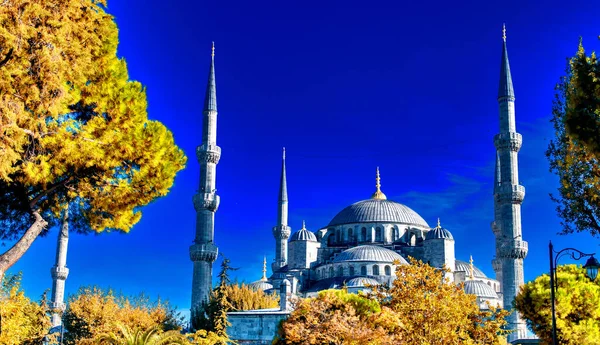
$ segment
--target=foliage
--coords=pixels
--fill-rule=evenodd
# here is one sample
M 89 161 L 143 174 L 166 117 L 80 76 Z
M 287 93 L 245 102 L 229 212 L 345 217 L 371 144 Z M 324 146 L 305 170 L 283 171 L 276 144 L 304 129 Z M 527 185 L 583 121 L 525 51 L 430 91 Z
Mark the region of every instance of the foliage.
M 45 294 L 39 304 L 35 303 L 25 296 L 24 292 L 20 287 L 21 273 L 14 275 L 9 275 L 5 276 L 2 282 L 2 288 L 0 291 L 0 344 L 12 345 L 15 344 L 40 344 L 51 325 L 47 314 L 49 310 L 46 304 Z
M 444 279 L 445 269 L 439 270 L 411 258 L 411 265 L 398 265 L 396 271 L 397 278 L 391 287 L 372 287 L 373 291 L 368 295 L 350 295 L 343 291 L 325 291 L 315 298 L 300 301 L 288 319 L 280 327 L 276 344 L 317 344 L 324 343 L 347 344 L 483 344 L 499 344 L 504 341 L 503 337 L 507 333 L 502 329 L 506 324 L 505 317 L 510 313 L 493 307 L 488 311 L 480 311 L 476 303 L 476 297 L 465 293 L 462 288 Z
M 585 274 L 585 269 L 574 265 L 557 266 L 557 285 L 555 310 L 556 314 L 557 334 L 557 342 L 564 345 L 587 344 L 600 344 L 600 300 L 600 284 L 589 280 Z M 524 285 L 515 300 L 515 307 L 526 321 L 528 325 L 545 344 L 552 344 L 552 328 L 550 279 L 549 275 L 545 274 Z
M 114 333 L 114 332 L 103 334 L 97 337 L 97 344 L 104 345 L 184 345 L 189 344 L 189 340 L 178 331 L 172 330 L 163 333 L 160 328 L 155 326 L 146 330 L 138 329 L 133 330 L 128 327 L 117 323 L 118 333 Z
M 399 329 L 403 327 L 402 323 L 391 310 L 384 306 L 383 310 L 378 301 L 370 299 L 365 296 L 348 293 L 346 290 L 325 290 L 320 292 L 316 298 L 303 299 L 294 301 L 294 310 L 289 317 L 280 326 L 273 344 L 401 344 L 402 337 Z
M 68 306 L 64 316 L 65 344 L 92 344 L 97 337 L 103 334 L 120 333 L 119 324 L 129 329 L 138 330 L 146 330 L 158 327 L 162 331 L 175 330 L 180 330 L 182 326 L 182 318 L 165 302 L 159 300 L 154 302 L 142 295 L 136 298 L 132 298 L 114 294 L 111 290 L 105 291 L 96 287 L 88 287 L 80 289 L 76 295 L 70 296 Z
M 279 306 L 279 296 L 272 294 L 267 294 L 261 290 L 255 291 L 247 285 L 242 283 L 243 284 L 233 284 L 226 286 L 226 290 L 225 293 L 233 311 L 238 311 L 262 309 L 275 308 Z
M 558 175 L 560 184 L 558 197 L 551 195 L 552 200 L 557 203 L 557 211 L 562 220 L 563 234 L 586 231 L 595 236 L 600 235 L 600 96 L 600 64 L 594 53 L 587 57 L 580 41 L 578 53 L 569 61 L 566 72 L 557 86 L 553 109 L 553 123 L 556 137 L 550 143 L 546 153 L 550 163 L 550 171 Z
M 215 333 L 204 330 L 199 330 L 194 333 L 186 334 L 186 337 L 190 340 L 191 344 L 198 345 L 205 345 L 226 344 L 237 344 L 226 336 L 220 336 Z
M 183 168 L 186 159 L 183 153 L 175 144 L 171 133 L 163 124 L 148 119 L 146 91 L 140 82 L 130 81 L 125 61 L 117 56 L 118 32 L 113 17 L 105 12 L 106 0 L 32 0 L 28 1 L 3 1 L 0 5 L 0 74 L 0 211 L 0 239 L 18 240 L 16 244 L 0 257 L 0 276 L 19 259 L 37 236 L 56 223 L 65 204 L 70 204 L 72 228 L 80 232 L 99 232 L 112 229 L 127 232 L 141 217 L 140 207 L 167 193 L 177 172 Z

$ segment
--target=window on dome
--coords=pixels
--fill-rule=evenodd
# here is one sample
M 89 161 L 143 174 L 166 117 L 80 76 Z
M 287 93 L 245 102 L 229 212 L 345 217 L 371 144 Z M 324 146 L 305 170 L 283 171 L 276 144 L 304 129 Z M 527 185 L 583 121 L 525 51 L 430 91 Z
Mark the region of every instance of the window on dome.
M 393 228 L 393 230 L 394 236 L 393 241 L 396 241 L 400 239 L 399 230 L 397 228 Z
M 343 267 L 341 265 L 338 269 L 338 276 L 341 277 L 344 275 Z
M 366 242 L 367 240 L 367 230 L 364 226 L 361 230 L 361 241 Z
M 378 265 L 374 265 L 373 268 L 373 275 L 379 275 L 379 267 Z
M 329 276 L 330 278 L 334 277 L 334 269 L 332 265 L 329 269 Z
M 336 234 L 332 233 L 328 236 L 327 241 L 327 245 L 329 246 L 333 246 L 335 243 L 335 235 Z
M 391 267 L 388 265 L 386 265 L 385 268 L 385 275 L 390 276 L 391 276 Z
M 354 241 L 353 230 L 354 229 L 350 228 L 348 230 L 348 240 L 349 242 L 353 242 Z
M 354 268 L 355 267 L 351 266 L 349 268 L 349 276 L 354 276 L 355 274 Z
M 336 233 L 337 233 L 337 243 L 341 243 L 342 242 L 342 238 L 341 231 L 339 228 Z
M 375 242 L 382 242 L 382 232 L 380 227 L 377 227 L 376 230 Z
M 361 275 L 363 275 L 363 276 L 367 275 L 367 267 L 363 265 L 362 267 L 361 265 Z

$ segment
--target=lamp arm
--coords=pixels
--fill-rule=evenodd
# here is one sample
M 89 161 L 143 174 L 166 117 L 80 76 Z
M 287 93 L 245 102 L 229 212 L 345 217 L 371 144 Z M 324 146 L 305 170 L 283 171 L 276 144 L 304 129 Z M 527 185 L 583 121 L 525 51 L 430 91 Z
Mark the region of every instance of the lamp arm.
M 558 289 L 558 284 L 557 267 L 558 261 L 561 257 L 569 255 L 572 259 L 577 261 L 584 257 L 592 257 L 595 253 L 588 254 L 580 251 L 574 248 L 565 248 L 557 252 L 553 250 L 554 256 L 554 272 L 551 273 L 554 274 L 554 279 L 555 291 L 559 290 Z

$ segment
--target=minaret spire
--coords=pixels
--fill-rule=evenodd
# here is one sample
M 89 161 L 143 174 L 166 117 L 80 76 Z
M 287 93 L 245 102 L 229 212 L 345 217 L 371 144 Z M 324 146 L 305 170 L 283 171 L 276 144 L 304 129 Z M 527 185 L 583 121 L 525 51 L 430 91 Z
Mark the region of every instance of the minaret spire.
M 504 309 L 511 309 L 514 300 L 520 288 L 524 283 L 523 261 L 528 251 L 528 243 L 522 240 L 521 207 L 525 194 L 525 188 L 520 184 L 518 166 L 518 153 L 522 144 L 522 136 L 516 131 L 515 110 L 515 97 L 507 51 L 505 27 L 504 26 L 498 99 L 499 107 L 499 132 L 494 138 L 494 144 L 497 150 L 496 161 L 496 170 L 494 182 L 494 213 L 495 217 L 492 228 L 496 237 L 496 257 L 492 262 L 496 277 L 501 283 L 500 291 L 502 295 Z M 518 313 L 513 311 L 508 317 L 508 329 L 515 331 L 508 336 L 509 342 L 526 337 L 527 331 L 526 324 Z
M 59 232 L 57 242 L 56 259 L 55 264 L 51 269 L 51 274 L 53 281 L 50 305 L 52 312 L 51 320 L 53 328 L 62 324 L 62 315 L 65 310 L 66 306 L 64 302 L 64 296 L 65 282 L 68 276 L 69 270 L 66 266 L 67 253 L 69 233 L 68 212 L 68 203 L 64 210 L 62 227 Z
M 264 256 L 263 264 L 263 268 L 262 272 L 263 274 L 261 279 L 262 281 L 266 281 L 268 280 L 266 275 L 267 271 L 267 265 L 266 256 Z
M 373 194 L 371 198 L 373 199 L 380 200 L 386 200 L 387 198 L 383 192 L 381 190 L 380 176 L 379 167 L 377 167 L 376 170 L 376 190 L 374 194 Z
M 470 255 L 470 262 L 469 260 L 470 266 L 470 273 L 469 277 L 472 281 L 474 278 L 474 267 L 472 255 Z
M 196 219 L 196 231 L 194 243 L 190 248 L 190 257 L 194 265 L 192 284 L 192 296 L 191 311 L 193 315 L 203 302 L 207 302 L 212 289 L 212 266 L 218 255 L 218 249 L 214 243 L 214 217 L 220 203 L 220 199 L 216 192 L 216 167 L 221 155 L 221 148 L 216 144 L 217 124 L 216 84 L 214 62 L 214 41 L 211 52 L 211 59 L 203 111 L 202 144 L 197 147 L 196 153 L 200 168 L 199 189 L 193 197 L 193 203 L 197 214 Z
M 291 229 L 288 225 L 288 199 L 286 173 L 286 153 L 285 148 L 283 148 L 282 159 L 282 163 L 279 192 L 278 203 L 278 215 L 277 224 L 273 229 L 273 234 L 275 238 L 276 246 L 275 261 L 272 265 L 272 269 L 274 273 L 287 264 L 287 241 L 291 233 Z

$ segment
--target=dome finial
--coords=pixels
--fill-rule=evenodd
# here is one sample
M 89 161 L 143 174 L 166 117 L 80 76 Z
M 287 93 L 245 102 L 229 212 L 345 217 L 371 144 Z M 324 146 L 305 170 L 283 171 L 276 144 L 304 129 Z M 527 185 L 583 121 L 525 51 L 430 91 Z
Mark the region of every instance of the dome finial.
M 438 216 L 437 221 L 437 227 L 440 228 L 441 226 L 440 222 L 440 218 Z
M 266 273 L 267 271 L 267 265 L 266 256 L 264 256 L 263 264 L 263 268 L 262 273 L 263 271 L 263 275 L 261 279 L 263 281 L 267 281 Z
M 469 277 L 472 281 L 474 278 L 474 268 L 472 255 L 470 255 L 470 262 L 469 260 L 470 266 L 470 273 Z
M 213 57 L 214 59 L 215 53 L 215 45 L 213 40 L 212 42 L 212 46 L 211 57 Z
M 379 167 L 377 167 L 376 172 L 376 192 L 372 195 L 372 199 L 381 200 L 385 200 L 387 199 L 385 195 L 381 190 L 380 178 Z
M 504 22 L 503 25 L 503 35 L 502 37 L 504 42 L 506 42 L 506 27 Z
M 306 229 L 305 224 L 305 220 L 303 220 L 302 223 L 302 228 L 300 228 L 305 230 Z

